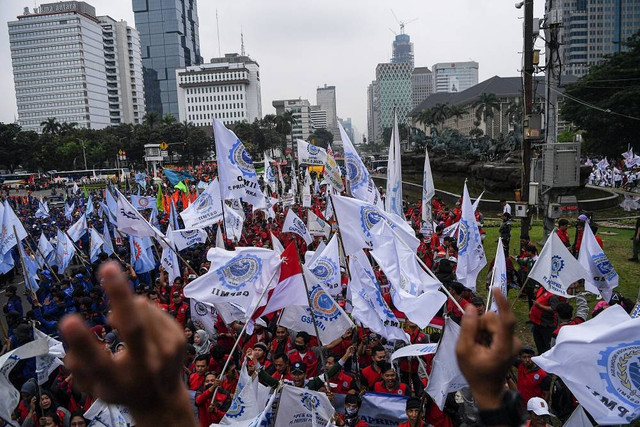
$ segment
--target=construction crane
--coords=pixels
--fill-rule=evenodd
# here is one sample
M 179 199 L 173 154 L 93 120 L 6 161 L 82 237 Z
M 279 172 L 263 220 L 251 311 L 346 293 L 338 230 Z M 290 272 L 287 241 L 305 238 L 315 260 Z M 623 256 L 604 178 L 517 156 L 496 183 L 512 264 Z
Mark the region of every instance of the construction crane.
M 400 34 L 404 34 L 404 29 L 407 24 L 417 21 L 420 18 L 415 18 L 407 21 L 403 21 L 399 20 L 392 8 L 391 11 L 394 17 L 400 28 Z

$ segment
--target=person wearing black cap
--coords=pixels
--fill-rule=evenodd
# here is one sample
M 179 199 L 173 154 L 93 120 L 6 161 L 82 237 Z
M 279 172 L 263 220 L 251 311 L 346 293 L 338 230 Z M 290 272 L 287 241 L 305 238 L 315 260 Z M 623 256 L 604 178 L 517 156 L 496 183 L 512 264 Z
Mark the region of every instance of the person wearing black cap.
M 425 425 L 423 420 L 421 419 L 422 413 L 422 402 L 419 398 L 413 397 L 407 400 L 406 404 L 406 408 L 405 412 L 409 420 L 405 422 L 398 425 L 398 427 L 422 427 Z

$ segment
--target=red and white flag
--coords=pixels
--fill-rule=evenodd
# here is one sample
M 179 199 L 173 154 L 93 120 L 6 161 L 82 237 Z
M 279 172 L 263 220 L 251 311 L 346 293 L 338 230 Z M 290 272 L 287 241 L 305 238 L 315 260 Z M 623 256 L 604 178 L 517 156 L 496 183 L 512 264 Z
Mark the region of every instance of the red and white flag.
M 264 304 L 257 308 L 252 318 L 253 320 L 291 305 L 303 305 L 308 306 L 308 299 L 304 282 L 302 269 L 296 249 L 295 245 L 292 241 L 280 256 L 282 261 L 279 280 L 273 289 L 269 290 L 267 298 Z

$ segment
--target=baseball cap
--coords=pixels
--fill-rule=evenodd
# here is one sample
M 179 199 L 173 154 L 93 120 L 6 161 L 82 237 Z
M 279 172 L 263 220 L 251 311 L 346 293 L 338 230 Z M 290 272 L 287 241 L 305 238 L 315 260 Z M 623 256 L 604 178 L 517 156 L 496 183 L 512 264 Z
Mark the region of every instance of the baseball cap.
M 543 399 L 538 397 L 532 397 L 527 403 L 527 411 L 533 412 L 539 416 L 550 415 L 547 402 Z
M 301 362 L 295 362 L 292 367 L 291 371 L 292 373 L 296 372 L 300 372 L 305 373 L 307 368 L 305 363 Z
M 474 306 L 480 306 L 484 305 L 484 303 L 483 299 L 477 296 L 474 296 L 471 301 Z
M 522 345 L 521 350 L 520 348 L 520 353 L 526 353 L 534 356 L 536 355 L 535 351 L 532 346 L 526 345 Z

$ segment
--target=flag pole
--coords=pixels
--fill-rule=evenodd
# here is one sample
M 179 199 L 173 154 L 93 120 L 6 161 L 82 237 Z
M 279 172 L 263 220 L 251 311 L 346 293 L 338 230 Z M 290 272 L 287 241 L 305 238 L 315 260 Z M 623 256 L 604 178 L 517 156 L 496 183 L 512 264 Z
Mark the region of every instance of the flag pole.
M 229 364 L 248 325 L 251 320 L 251 318 L 259 306 L 264 296 L 269 289 L 271 283 L 275 277 L 277 273 L 279 273 L 281 269 L 275 269 L 269 281 L 264 288 L 256 304 L 251 313 L 247 318 L 248 319 L 243 326 L 233 346 L 225 363 L 221 372 L 222 377 L 225 373 Z M 211 401 L 213 403 L 215 399 L 219 386 L 214 391 Z
M 22 269 L 22 273 L 26 291 L 28 287 L 32 297 L 33 297 L 37 299 L 32 289 L 31 290 L 29 284 L 28 280 L 26 264 L 22 255 L 24 249 L 20 250 L 20 248 L 18 248 L 19 255 L 21 263 Z M 18 238 L 17 229 L 16 231 L 15 223 L 13 226 L 14 236 L 16 237 L 17 243 L 18 245 L 22 245 L 22 241 Z
M 302 276 L 305 287 L 307 299 L 308 300 L 309 310 L 316 335 L 318 341 L 319 347 L 322 347 L 321 338 L 318 330 L 316 317 L 313 308 L 311 300 L 309 293 L 309 290 L 301 260 L 296 241 L 294 239 L 294 243 L 297 255 L 298 261 L 302 271 Z M 319 351 L 322 366 L 325 366 L 325 360 L 324 355 L 322 350 Z M 325 385 L 329 385 L 329 380 L 325 369 L 323 373 Z
M 91 265 L 84 259 L 84 255 L 80 249 L 71 238 L 66 230 L 64 232 L 65 234 L 76 250 L 76 252 L 74 255 L 78 257 L 82 263 L 83 265 L 87 266 Z
M 54 276 L 56 279 L 56 281 L 60 281 L 59 277 L 57 275 L 53 269 L 51 267 L 41 251 L 39 247 L 29 233 L 30 232 L 27 232 L 27 236 L 31 241 L 34 245 L 37 251 L 40 255 L 42 258 L 44 263 Z

